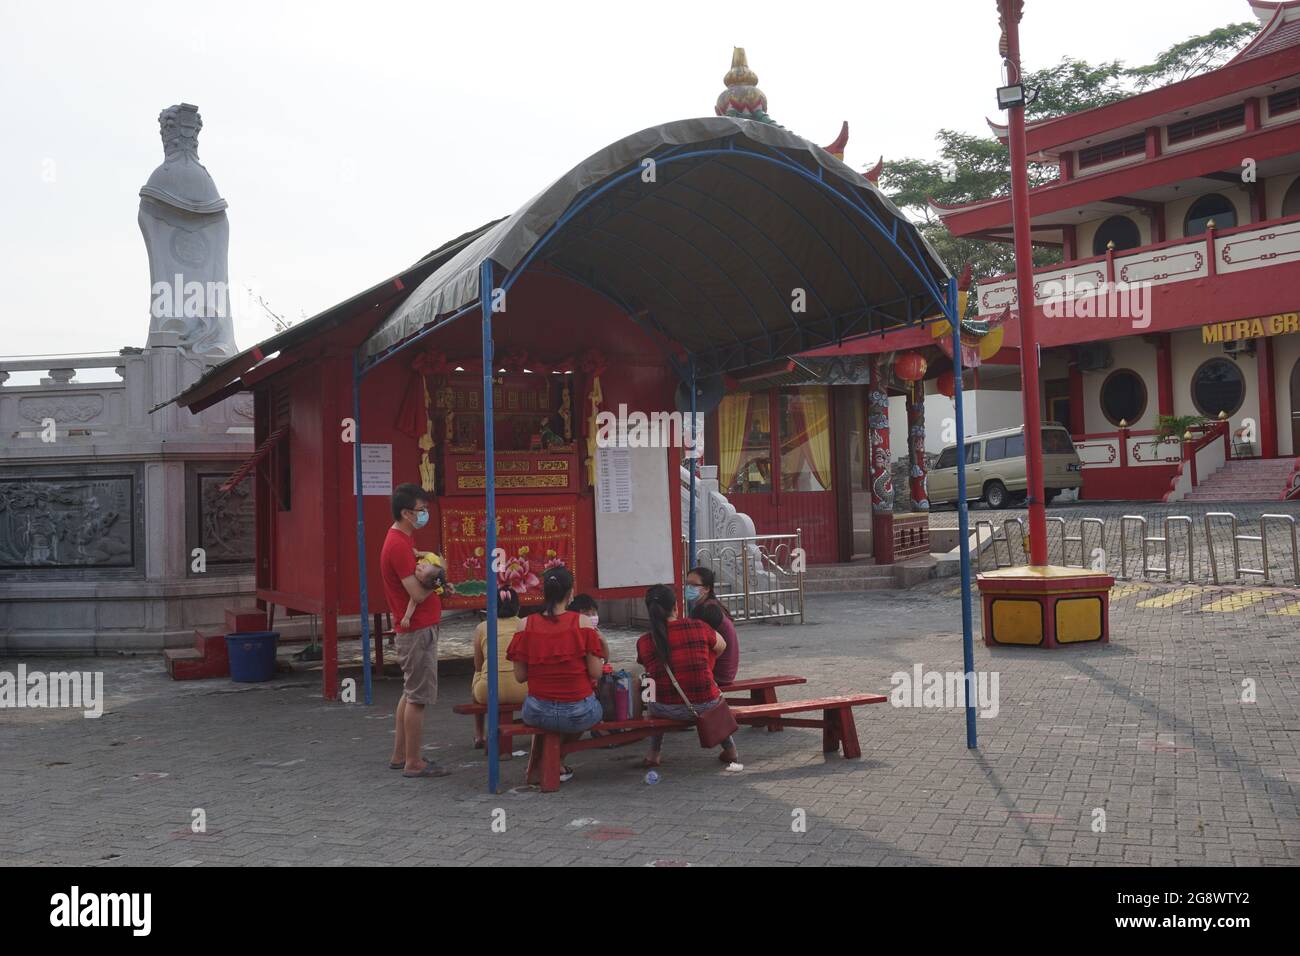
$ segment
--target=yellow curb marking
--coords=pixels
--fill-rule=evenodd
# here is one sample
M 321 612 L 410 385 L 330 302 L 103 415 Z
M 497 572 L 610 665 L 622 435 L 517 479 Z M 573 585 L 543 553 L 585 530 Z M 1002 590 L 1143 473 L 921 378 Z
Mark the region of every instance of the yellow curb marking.
M 1194 586 L 1186 586 L 1137 603 L 1138 608 L 1165 608 L 1182 603 L 1201 593 L 1202 589 Z
M 1215 612 L 1230 612 L 1240 610 L 1251 606 L 1277 593 L 1269 590 L 1248 590 L 1228 595 L 1203 607 L 1202 611 Z
M 1150 590 L 1152 586 L 1148 584 L 1134 583 L 1117 585 L 1112 588 L 1110 592 L 1110 596 L 1112 600 L 1117 600 L 1135 594 Z
M 1273 615 L 1300 616 L 1300 601 L 1276 610 L 1267 612 Z

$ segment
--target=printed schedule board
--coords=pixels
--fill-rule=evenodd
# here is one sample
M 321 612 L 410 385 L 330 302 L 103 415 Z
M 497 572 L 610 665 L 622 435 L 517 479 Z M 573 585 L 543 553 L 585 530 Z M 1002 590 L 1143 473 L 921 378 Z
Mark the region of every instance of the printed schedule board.
M 596 452 L 597 501 L 595 524 L 599 588 L 644 586 L 673 582 L 673 549 L 677 537 L 671 514 L 668 475 L 668 450 L 663 448 L 598 448 Z

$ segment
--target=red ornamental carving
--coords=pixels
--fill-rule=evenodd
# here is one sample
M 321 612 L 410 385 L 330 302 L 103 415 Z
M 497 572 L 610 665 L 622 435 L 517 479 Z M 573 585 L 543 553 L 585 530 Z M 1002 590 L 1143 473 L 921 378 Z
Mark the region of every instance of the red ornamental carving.
M 927 364 L 924 358 L 920 353 L 913 351 L 899 353 L 894 362 L 894 373 L 896 378 L 902 381 L 910 382 L 921 381 L 927 369 Z
M 940 374 L 936 380 L 936 386 L 939 393 L 951 398 L 955 397 L 955 377 L 953 371 L 947 371 Z

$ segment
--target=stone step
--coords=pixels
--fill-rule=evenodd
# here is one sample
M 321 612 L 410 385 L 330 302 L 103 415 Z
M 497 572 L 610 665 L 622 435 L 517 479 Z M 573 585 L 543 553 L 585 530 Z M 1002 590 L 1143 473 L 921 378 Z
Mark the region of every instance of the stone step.
M 860 579 L 844 579 L 812 581 L 805 580 L 805 595 L 816 594 L 839 593 L 856 593 L 864 591 L 894 589 L 894 579 L 892 573 L 887 577 L 880 577 Z

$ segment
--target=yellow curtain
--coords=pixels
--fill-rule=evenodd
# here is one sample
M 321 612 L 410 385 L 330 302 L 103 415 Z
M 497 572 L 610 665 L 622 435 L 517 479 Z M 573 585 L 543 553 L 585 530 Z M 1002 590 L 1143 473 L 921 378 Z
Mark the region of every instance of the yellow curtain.
M 719 407 L 719 480 L 722 491 L 727 494 L 732 488 L 739 466 L 749 422 L 749 412 L 752 396 L 747 391 L 725 396 Z
M 827 387 L 799 387 L 806 434 L 806 449 L 815 477 L 824 489 L 831 490 L 831 451 L 828 392 Z

